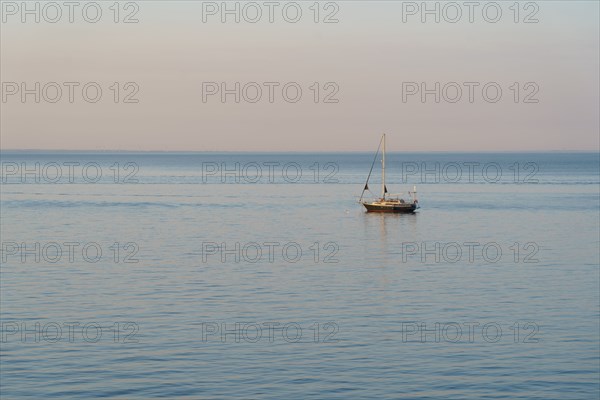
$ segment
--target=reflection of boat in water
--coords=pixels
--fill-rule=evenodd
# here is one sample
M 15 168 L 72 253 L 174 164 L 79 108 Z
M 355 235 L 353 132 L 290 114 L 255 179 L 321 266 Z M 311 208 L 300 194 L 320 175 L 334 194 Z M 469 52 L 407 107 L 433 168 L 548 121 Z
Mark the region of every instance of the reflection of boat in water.
M 387 188 L 385 184 L 385 134 L 383 134 L 364 188 L 359 201 L 362 203 L 368 212 L 380 212 L 403 213 L 412 213 L 419 208 L 416 196 L 416 187 L 413 187 L 413 191 L 408 193 L 410 194 L 412 200 L 408 201 L 398 197 L 401 194 L 388 194 Z M 380 198 L 372 201 L 363 201 L 363 197 L 366 190 L 371 193 L 368 186 L 369 180 L 379 151 L 382 147 L 382 194 Z

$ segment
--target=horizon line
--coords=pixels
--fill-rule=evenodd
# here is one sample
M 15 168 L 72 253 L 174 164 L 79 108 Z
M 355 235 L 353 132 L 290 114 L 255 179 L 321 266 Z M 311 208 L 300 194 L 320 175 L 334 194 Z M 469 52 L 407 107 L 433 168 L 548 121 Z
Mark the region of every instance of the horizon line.
M 338 150 L 334 151 L 320 150 L 142 150 L 120 149 L 40 149 L 24 148 L 4 149 L 0 148 L 0 153 L 9 152 L 35 152 L 40 153 L 44 152 L 53 153 L 62 152 L 79 153 L 245 153 L 252 154 L 261 153 L 280 154 L 284 153 L 291 154 L 299 154 L 316 153 L 321 154 L 336 153 L 340 154 L 347 153 L 372 153 L 374 150 Z M 540 150 L 407 150 L 388 150 L 387 153 L 600 153 L 600 148 L 596 150 L 572 149 Z

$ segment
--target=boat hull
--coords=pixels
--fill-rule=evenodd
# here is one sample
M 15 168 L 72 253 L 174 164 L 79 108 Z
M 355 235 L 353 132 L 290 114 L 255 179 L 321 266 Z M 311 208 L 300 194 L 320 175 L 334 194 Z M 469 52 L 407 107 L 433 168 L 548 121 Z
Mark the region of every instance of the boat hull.
M 362 203 L 368 212 L 393 213 L 414 213 L 418 207 L 417 204 L 411 203 L 388 204 L 376 203 L 366 203 Z

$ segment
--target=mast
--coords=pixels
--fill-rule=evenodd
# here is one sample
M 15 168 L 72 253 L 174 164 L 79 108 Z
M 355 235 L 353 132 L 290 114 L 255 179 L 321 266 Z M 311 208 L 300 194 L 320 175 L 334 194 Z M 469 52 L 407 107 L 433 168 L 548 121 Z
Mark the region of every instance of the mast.
M 383 135 L 383 150 L 382 155 L 383 153 L 382 162 L 382 199 L 385 199 L 385 148 L 386 143 L 385 140 L 385 132 Z
M 383 136 L 380 140 L 377 150 L 374 156 L 372 164 L 368 175 L 367 180 L 360 197 L 359 202 L 361 202 L 363 198 L 365 190 L 369 190 L 368 185 L 369 180 L 373 170 L 373 168 L 376 162 L 377 158 L 378 155 L 382 145 L 383 140 Z

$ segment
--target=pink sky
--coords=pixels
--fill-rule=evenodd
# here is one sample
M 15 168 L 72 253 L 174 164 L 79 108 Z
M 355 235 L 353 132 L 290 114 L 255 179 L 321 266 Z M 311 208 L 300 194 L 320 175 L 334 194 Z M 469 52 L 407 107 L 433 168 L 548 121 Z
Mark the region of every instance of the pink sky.
M 102 3 L 102 18 L 96 23 L 88 23 L 76 9 L 73 24 L 65 16 L 56 24 L 44 20 L 54 18 L 53 10 L 41 11 L 39 24 L 30 15 L 24 24 L 20 10 L 4 9 L 1 31 L 1 145 L 3 149 L 295 151 L 371 151 L 383 132 L 390 134 L 391 151 L 470 151 L 599 150 L 599 42 L 597 2 L 537 2 L 537 9 L 520 9 L 517 17 L 509 2 L 501 2 L 502 17 L 495 23 L 488 22 L 477 8 L 470 23 L 466 14 L 456 23 L 449 22 L 456 10 L 440 10 L 440 23 L 407 7 L 410 2 L 357 2 L 339 2 L 327 9 L 320 9 L 317 24 L 311 2 L 299 2 L 303 15 L 297 23 L 286 22 L 280 9 L 276 7 L 271 24 L 263 6 L 263 19 L 253 24 L 254 10 L 240 8 L 240 23 L 234 23 L 232 14 L 224 24 L 219 11 L 199 2 L 136 2 L 138 9 L 120 10 L 116 24 L 110 2 Z M 88 91 L 91 100 L 99 86 L 103 96 L 96 104 L 85 100 L 81 89 L 89 82 Z M 232 92 L 221 101 L 221 84 L 232 90 L 239 81 L 239 104 Z M 421 98 L 422 88 L 434 90 L 438 81 L 440 102 L 435 103 L 435 91 Z M 38 104 L 34 92 L 21 97 L 23 88 L 36 91 L 35 82 L 40 82 Z M 121 19 L 133 12 L 139 23 L 124 24 Z M 139 90 L 130 97 L 138 103 L 125 103 L 125 96 Z M 49 102 L 57 97 L 56 86 L 63 91 L 57 103 Z M 538 19 L 538 23 L 523 23 L 526 17 Z M 303 96 L 293 103 L 298 86 Z M 493 103 L 497 87 L 503 96 Z M 263 96 L 252 104 L 259 87 Z M 73 102 L 69 102 L 69 84 L 73 89 Z M 322 23 L 327 16 L 338 23 Z M 287 84 L 287 101 L 282 89 Z

